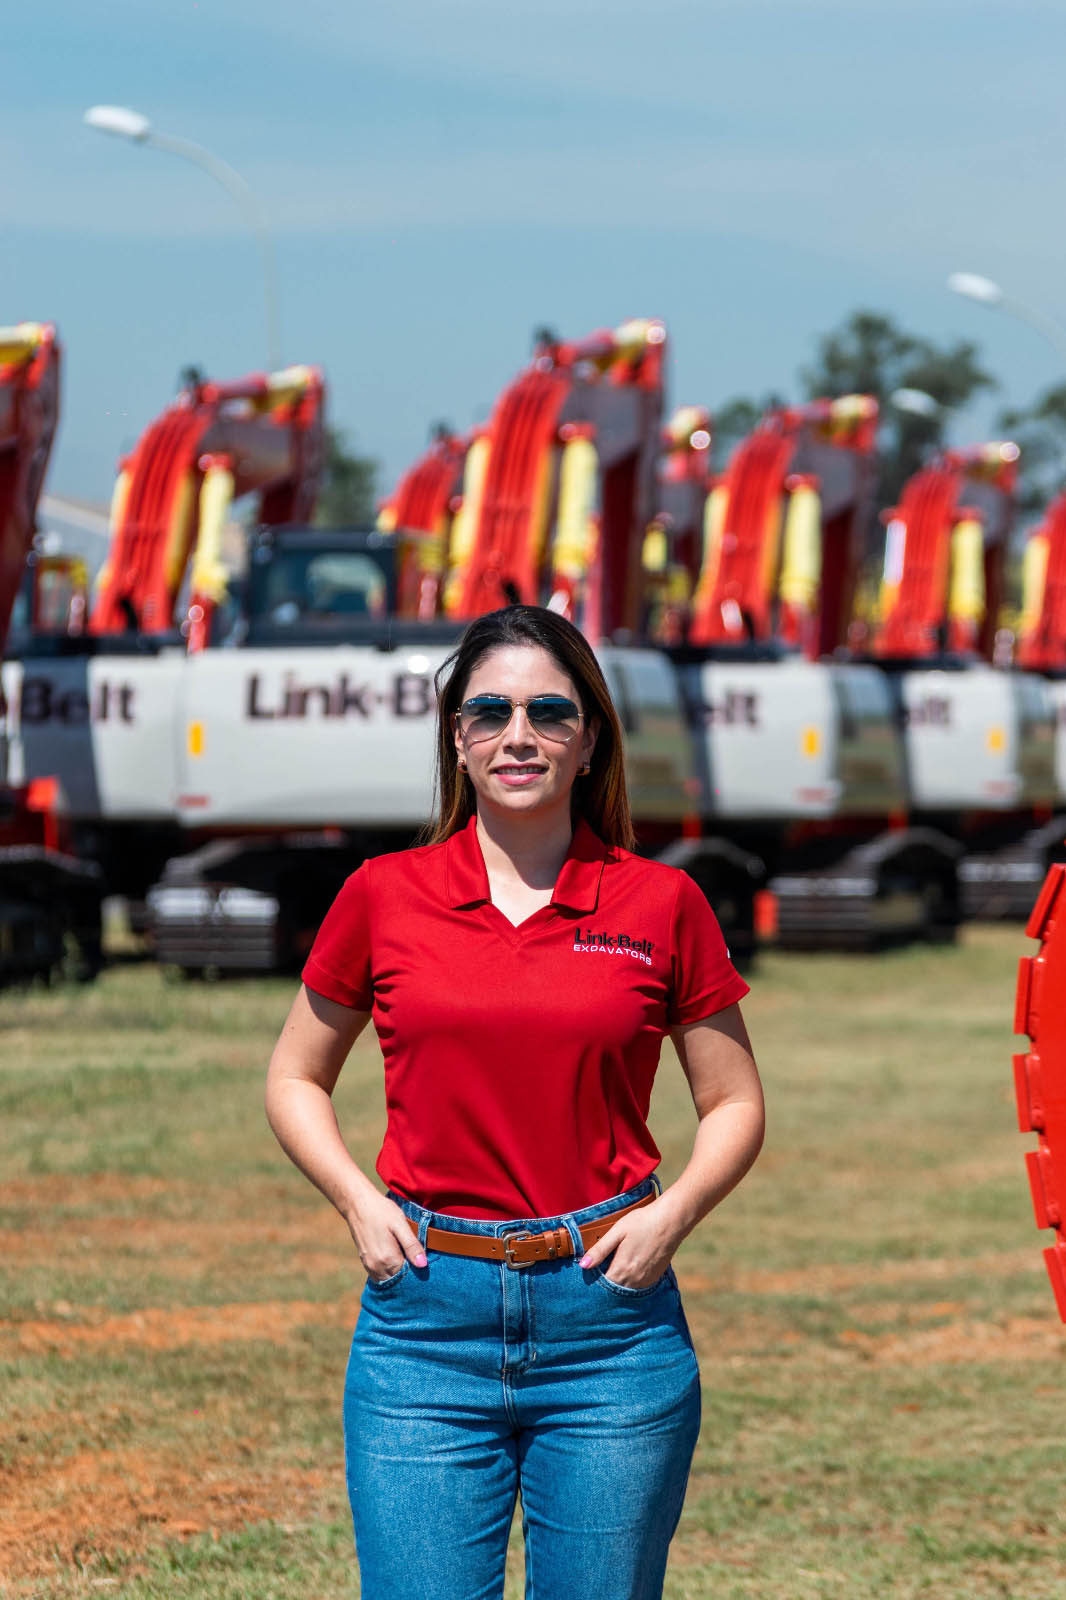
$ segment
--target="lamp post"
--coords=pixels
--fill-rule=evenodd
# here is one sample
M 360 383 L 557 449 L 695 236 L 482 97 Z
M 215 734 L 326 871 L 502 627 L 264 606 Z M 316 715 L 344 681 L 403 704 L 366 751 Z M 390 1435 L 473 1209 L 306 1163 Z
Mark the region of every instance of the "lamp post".
M 196 142 L 154 131 L 148 118 L 127 107 L 99 105 L 87 109 L 83 119 L 86 125 L 137 144 L 151 146 L 185 158 L 204 170 L 226 189 L 238 206 L 256 238 L 262 262 L 267 325 L 267 346 L 268 364 L 273 371 L 281 366 L 277 278 L 272 241 L 252 190 L 244 178 L 231 166 Z
M 945 409 L 934 397 L 923 390 L 909 387 L 901 387 L 893 391 L 889 397 L 890 404 L 900 412 L 932 422 L 940 418 Z
M 993 309 L 999 309 L 1032 326 L 1054 347 L 1060 359 L 1066 360 L 1066 330 L 1045 314 L 1006 294 L 998 283 L 978 274 L 967 272 L 954 272 L 947 278 L 947 286 L 952 292 Z

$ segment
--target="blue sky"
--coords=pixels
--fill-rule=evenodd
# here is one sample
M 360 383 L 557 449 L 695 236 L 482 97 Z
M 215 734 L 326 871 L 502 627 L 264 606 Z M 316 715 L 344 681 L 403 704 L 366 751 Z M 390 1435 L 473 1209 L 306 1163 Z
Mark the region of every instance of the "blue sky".
M 639 314 L 665 317 L 672 337 L 672 400 L 714 404 L 738 392 L 789 391 L 817 336 L 858 305 L 882 308 L 932 338 L 974 337 L 1004 386 L 991 403 L 954 423 L 959 439 L 987 428 L 1000 404 L 1021 404 L 1062 375 L 1054 352 L 1026 327 L 948 295 L 942 281 L 957 267 L 988 273 L 1021 299 L 1066 322 L 1066 213 L 1062 192 L 1066 13 L 1059 0 L 924 0 L 658 0 L 542 0 L 521 6 L 472 0 L 378 6 L 282 0 L 39 0 L 9 33 L 0 121 L 0 322 L 45 317 L 59 323 L 67 358 L 62 430 L 48 485 L 54 493 L 105 500 L 117 457 L 170 398 L 179 369 L 192 360 L 227 378 L 265 363 L 262 278 L 253 240 L 228 196 L 193 166 L 83 129 L 82 110 L 99 101 L 135 106 L 161 131 L 199 140 L 246 176 L 273 228 L 279 264 L 285 360 L 322 363 L 330 380 L 333 418 L 382 463 L 383 488 L 420 451 L 434 419 L 469 426 L 526 359 L 532 327 L 546 322 L 571 336 Z

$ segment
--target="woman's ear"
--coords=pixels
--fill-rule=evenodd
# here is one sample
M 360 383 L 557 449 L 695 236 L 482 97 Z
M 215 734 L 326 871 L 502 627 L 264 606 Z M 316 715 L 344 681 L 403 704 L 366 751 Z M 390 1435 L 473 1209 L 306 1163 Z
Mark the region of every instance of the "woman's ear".
M 600 729 L 601 723 L 599 717 L 592 717 L 585 725 L 582 737 L 582 759 L 584 765 L 590 763 Z

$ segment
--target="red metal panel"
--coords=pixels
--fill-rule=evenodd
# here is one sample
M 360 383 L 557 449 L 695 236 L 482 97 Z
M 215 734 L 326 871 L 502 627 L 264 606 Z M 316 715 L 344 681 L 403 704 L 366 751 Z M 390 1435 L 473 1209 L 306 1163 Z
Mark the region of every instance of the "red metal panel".
M 1013 1066 L 1019 1126 L 1021 1132 L 1043 1132 L 1046 1115 L 1042 1090 L 1040 1057 L 1034 1052 L 1013 1056 Z
M 1066 1242 L 1060 1239 L 1056 1244 L 1043 1252 L 1061 1320 L 1066 1323 Z
M 1054 1228 L 1059 1237 L 1044 1254 L 1060 1315 L 1066 1322 L 1066 1240 L 1063 1236 L 1063 1220 L 1066 1209 L 1066 924 L 1065 865 L 1056 863 L 1049 872 L 1026 931 L 1042 942 L 1038 954 L 1020 960 L 1015 1011 L 1015 1031 L 1030 1035 L 1031 1049 L 1014 1057 L 1014 1074 L 1020 1127 L 1038 1132 L 1037 1148 L 1026 1153 L 1026 1162 L 1037 1226 Z

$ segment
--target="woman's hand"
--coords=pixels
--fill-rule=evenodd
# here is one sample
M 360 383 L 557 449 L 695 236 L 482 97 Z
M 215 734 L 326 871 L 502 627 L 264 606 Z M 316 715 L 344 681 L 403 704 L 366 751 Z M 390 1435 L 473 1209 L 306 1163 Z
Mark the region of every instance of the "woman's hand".
M 583 1268 L 599 1267 L 607 1257 L 613 1255 L 608 1275 L 612 1281 L 624 1287 L 638 1289 L 649 1287 L 665 1273 L 683 1236 L 661 1198 L 625 1215 L 585 1253 L 578 1264 Z
M 363 1266 L 371 1280 L 381 1280 L 400 1272 L 406 1258 L 415 1267 L 423 1268 L 429 1264 L 424 1250 L 406 1215 L 394 1201 L 369 1188 L 346 1218 Z

